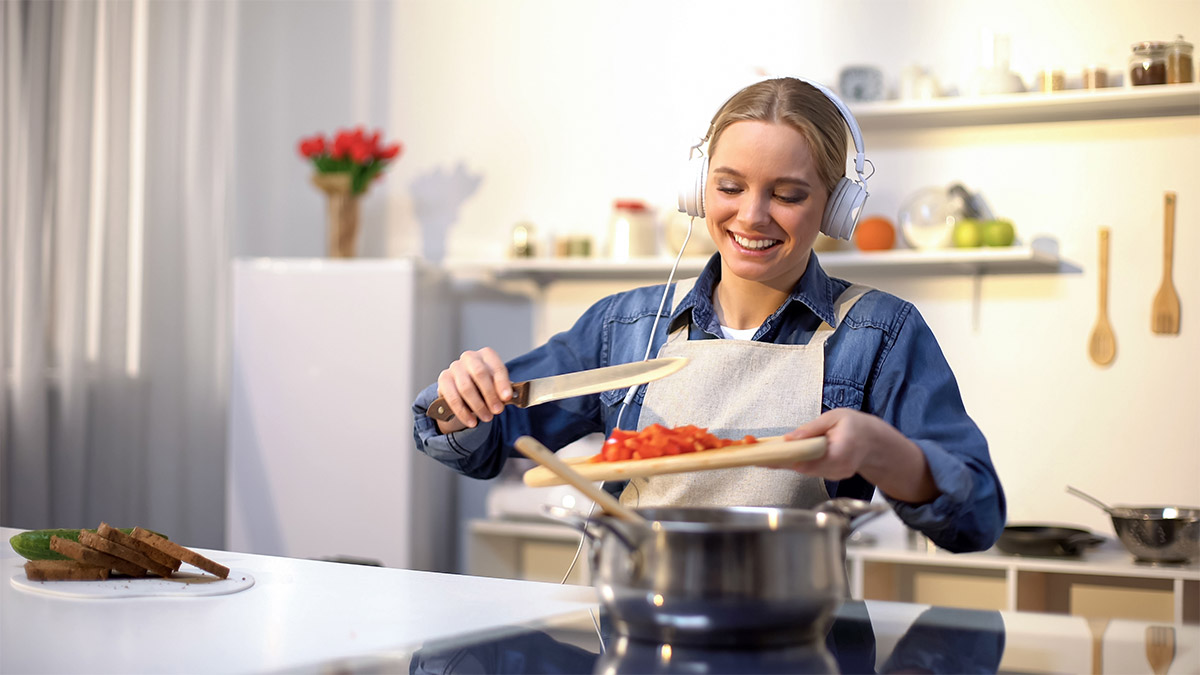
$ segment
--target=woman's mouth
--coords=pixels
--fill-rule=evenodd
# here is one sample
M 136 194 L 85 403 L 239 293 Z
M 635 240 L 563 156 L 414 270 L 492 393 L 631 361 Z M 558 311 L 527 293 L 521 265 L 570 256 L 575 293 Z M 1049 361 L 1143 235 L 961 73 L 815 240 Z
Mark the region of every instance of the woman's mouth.
M 745 249 L 753 251 L 760 251 L 768 249 L 780 243 L 781 240 L 763 238 L 757 239 L 748 238 L 731 232 L 730 235 L 737 245 Z

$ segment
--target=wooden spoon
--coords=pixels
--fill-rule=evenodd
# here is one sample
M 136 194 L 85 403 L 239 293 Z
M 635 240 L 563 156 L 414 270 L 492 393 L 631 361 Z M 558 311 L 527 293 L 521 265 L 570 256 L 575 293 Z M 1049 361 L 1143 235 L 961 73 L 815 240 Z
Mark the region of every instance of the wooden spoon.
M 1175 633 L 1173 627 L 1165 626 L 1149 626 L 1146 630 L 1146 652 L 1147 660 L 1156 675 L 1166 675 L 1175 657 Z
M 1090 337 L 1089 344 L 1089 355 L 1094 362 L 1099 365 L 1108 365 L 1114 360 L 1116 351 L 1116 340 L 1108 316 L 1108 277 L 1109 255 L 1109 229 L 1101 227 L 1099 231 L 1099 279 L 1099 315 Z
M 605 512 L 627 522 L 649 527 L 649 522 L 631 509 L 624 506 L 615 498 L 585 478 L 537 440 L 529 436 L 522 436 L 515 441 L 514 446 L 526 456 L 559 476 L 567 483 L 578 489 L 585 495 L 595 501 Z
M 1102 675 L 1103 671 L 1103 637 L 1110 620 L 1107 618 L 1100 618 L 1088 617 L 1086 618 L 1092 637 L 1092 675 Z
M 1160 334 L 1178 334 L 1180 329 L 1180 316 L 1181 312 L 1180 301 L 1172 280 L 1175 213 L 1175 202 L 1176 196 L 1174 192 L 1165 192 L 1164 226 L 1164 259 L 1163 276 L 1160 287 L 1154 298 L 1152 308 L 1152 332 Z

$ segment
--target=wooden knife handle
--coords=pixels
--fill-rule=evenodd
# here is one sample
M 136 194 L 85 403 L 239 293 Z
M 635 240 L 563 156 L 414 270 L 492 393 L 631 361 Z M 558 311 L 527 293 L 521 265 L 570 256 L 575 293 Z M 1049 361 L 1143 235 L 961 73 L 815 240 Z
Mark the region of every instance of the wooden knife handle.
M 429 417 L 436 420 L 447 422 L 454 420 L 456 417 L 448 405 L 444 398 L 439 396 L 428 407 L 426 414 Z M 512 383 L 513 397 L 508 403 L 520 407 L 525 407 L 528 396 L 529 382 Z

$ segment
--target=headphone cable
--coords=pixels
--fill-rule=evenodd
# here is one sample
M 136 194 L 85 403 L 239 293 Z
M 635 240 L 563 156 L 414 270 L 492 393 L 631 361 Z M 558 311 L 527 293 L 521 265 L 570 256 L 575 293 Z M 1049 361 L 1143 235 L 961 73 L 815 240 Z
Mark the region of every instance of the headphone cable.
M 695 216 L 689 219 L 687 232 L 674 261 L 664 288 L 651 330 L 643 360 L 648 360 L 650 355 L 657 326 L 666 302 L 667 296 L 681 259 L 692 233 Z M 586 536 L 586 529 L 590 522 L 597 503 L 592 501 L 585 520 L 576 551 L 560 584 L 565 584 L 579 558 Z M 622 416 L 641 385 L 635 385 L 630 387 L 629 391 L 622 402 L 614 428 L 619 428 Z M 600 481 L 600 489 L 604 489 L 604 481 Z

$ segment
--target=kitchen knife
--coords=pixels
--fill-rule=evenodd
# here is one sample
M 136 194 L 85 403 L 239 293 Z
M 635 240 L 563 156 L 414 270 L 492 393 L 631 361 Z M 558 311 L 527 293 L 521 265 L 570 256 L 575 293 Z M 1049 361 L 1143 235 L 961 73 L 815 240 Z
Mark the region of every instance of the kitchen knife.
M 534 379 L 512 384 L 513 395 L 508 404 L 523 408 L 561 399 L 606 391 L 657 380 L 681 369 L 689 360 L 685 357 L 666 357 Z M 431 418 L 442 421 L 449 421 L 456 418 L 444 399 L 439 397 L 430 404 L 426 414 Z

